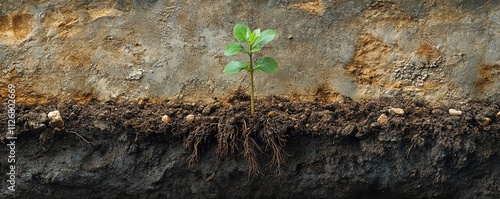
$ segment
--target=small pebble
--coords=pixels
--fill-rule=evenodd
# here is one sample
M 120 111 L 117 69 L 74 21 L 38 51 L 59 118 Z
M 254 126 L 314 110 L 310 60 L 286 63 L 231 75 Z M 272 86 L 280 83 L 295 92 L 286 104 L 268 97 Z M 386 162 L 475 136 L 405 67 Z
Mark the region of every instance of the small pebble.
M 380 123 L 380 125 L 386 125 L 388 122 L 388 116 L 384 114 L 381 114 L 377 120 L 378 123 Z
M 188 114 L 190 115 L 187 115 L 185 119 L 186 119 L 187 122 L 191 122 L 194 121 L 195 117 L 193 114 Z
M 64 122 L 61 116 L 59 111 L 56 110 L 56 111 L 49 112 L 47 116 L 49 119 L 50 120 L 49 125 L 54 128 L 57 128 L 62 129 L 64 126 Z
M 389 112 L 392 112 L 398 115 L 404 115 L 404 113 L 405 113 L 403 109 L 399 108 L 393 108 L 389 109 Z
M 168 115 L 164 115 L 161 117 L 161 121 L 164 123 L 168 124 L 170 121 L 170 117 Z
M 307 129 L 308 128 L 310 127 L 310 124 L 307 124 L 305 125 Z
M 496 115 L 497 118 L 500 118 L 500 110 Z
M 462 115 L 462 111 L 457 110 L 453 109 L 449 109 L 449 114 L 453 116 L 458 116 Z
M 275 112 L 274 111 L 270 111 L 268 114 L 269 117 L 272 118 L 275 116 Z
M 479 124 L 483 127 L 485 127 L 489 125 L 491 121 L 491 119 L 487 117 L 485 118 L 483 118 L 480 122 L 479 120 Z

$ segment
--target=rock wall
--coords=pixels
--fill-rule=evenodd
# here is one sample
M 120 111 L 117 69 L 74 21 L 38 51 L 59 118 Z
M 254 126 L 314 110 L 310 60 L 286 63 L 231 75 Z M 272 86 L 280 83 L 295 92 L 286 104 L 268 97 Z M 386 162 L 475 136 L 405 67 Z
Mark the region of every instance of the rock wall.
M 332 99 L 340 94 L 355 98 L 370 98 L 408 96 L 438 102 L 481 100 L 498 101 L 500 84 L 500 3 L 496 0 L 473 1 L 455 0 L 384 1 L 362 0 L 299 0 L 283 1 L 263 0 L 255 1 L 147 0 L 86 1 L 66 0 L 28 1 L 1 1 L 0 6 L 0 49 L 1 88 L 12 82 L 20 87 L 18 101 L 30 103 L 44 103 L 56 100 L 64 100 L 85 102 L 93 98 L 123 100 L 145 98 L 180 98 L 186 100 L 205 100 L 214 97 L 222 98 L 238 87 L 248 87 L 248 76 L 244 74 L 230 75 L 221 72 L 230 59 L 222 55 L 226 44 L 233 41 L 232 28 L 238 22 L 245 22 L 252 28 L 275 28 L 278 33 L 277 39 L 266 46 L 262 53 L 277 58 L 280 70 L 273 75 L 258 74 L 256 81 L 257 96 L 275 95 L 306 98 L 321 90 L 328 90 Z M 7 94 L 4 88 L 0 93 L 4 98 Z

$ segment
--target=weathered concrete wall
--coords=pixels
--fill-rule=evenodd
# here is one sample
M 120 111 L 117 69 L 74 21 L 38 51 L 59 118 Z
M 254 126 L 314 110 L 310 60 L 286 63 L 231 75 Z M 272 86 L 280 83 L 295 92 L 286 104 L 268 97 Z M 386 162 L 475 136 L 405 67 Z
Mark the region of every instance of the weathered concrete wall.
M 79 100 L 85 101 L 91 98 L 112 99 L 162 98 L 181 97 L 188 99 L 209 99 L 213 97 L 223 97 L 239 86 L 247 87 L 248 76 L 244 74 L 230 75 L 222 73 L 222 69 L 230 59 L 223 56 L 225 45 L 233 40 L 232 29 L 236 22 L 247 22 L 251 28 L 277 29 L 279 35 L 261 53 L 277 58 L 280 70 L 274 75 L 258 74 L 256 81 L 257 95 L 312 96 L 319 88 L 356 98 L 375 98 L 385 96 L 414 96 L 434 102 L 466 101 L 475 99 L 496 101 L 500 99 L 500 2 L 496 0 L 473 1 L 457 0 L 382 1 L 364 0 L 321 0 L 317 1 L 297 0 L 285 1 L 263 0 L 256 1 L 174 0 L 157 1 L 153 0 L 82 1 L 72 0 L 40 1 L 1 1 L 0 6 L 0 67 L 2 75 L 0 86 L 4 87 L 9 83 L 16 83 L 19 101 L 42 103 L 50 99 Z M 1 96 L 6 96 L 6 89 L 2 89 Z

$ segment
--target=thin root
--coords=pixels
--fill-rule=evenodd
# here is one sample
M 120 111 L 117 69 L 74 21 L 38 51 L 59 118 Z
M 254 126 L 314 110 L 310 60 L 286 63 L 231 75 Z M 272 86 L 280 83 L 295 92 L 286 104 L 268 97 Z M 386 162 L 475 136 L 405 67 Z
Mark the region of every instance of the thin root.
M 250 177 L 254 174 L 259 174 L 260 172 L 260 167 L 257 161 L 257 155 L 254 149 L 255 147 L 259 148 L 256 142 L 250 137 L 251 132 L 252 132 L 247 126 L 245 121 L 243 121 L 243 133 L 244 139 L 243 137 L 244 143 L 243 142 L 244 148 L 244 157 L 248 163 L 249 170 L 248 173 L 248 177 Z
M 91 146 L 95 146 L 94 144 L 90 142 L 78 133 L 73 131 L 66 131 L 73 134 L 74 134 L 78 137 L 81 142 L 82 140 L 88 144 L 93 145 Z
M 280 176 L 284 176 L 284 171 L 282 168 L 282 166 L 285 162 L 288 156 L 291 156 L 282 149 L 285 147 L 287 141 L 286 138 L 287 136 L 283 133 L 282 132 L 284 131 L 276 131 L 269 122 L 269 120 L 267 120 L 267 124 L 264 129 L 263 138 L 266 142 L 267 143 L 266 148 L 267 151 L 270 147 L 273 153 L 271 161 L 267 164 L 274 168 L 275 168 Z

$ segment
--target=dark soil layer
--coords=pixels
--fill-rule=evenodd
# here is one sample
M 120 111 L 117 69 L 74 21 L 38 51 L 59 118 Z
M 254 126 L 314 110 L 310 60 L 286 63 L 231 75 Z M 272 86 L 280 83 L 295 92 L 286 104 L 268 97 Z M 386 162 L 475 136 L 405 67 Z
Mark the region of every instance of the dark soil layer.
M 239 93 L 227 102 L 183 104 L 174 100 L 162 103 L 136 102 L 94 102 L 82 105 L 68 103 L 56 105 L 17 105 L 16 173 L 16 190 L 13 198 L 248 198 L 500 198 L 500 118 L 496 118 L 500 104 L 472 103 L 435 107 L 421 102 L 401 99 L 383 99 L 376 101 L 353 101 L 347 98 L 334 103 L 320 102 L 291 102 L 287 99 L 271 98 L 257 101 L 256 116 L 249 116 L 248 96 Z M 66 127 L 61 130 L 53 129 L 45 115 L 52 110 L 60 110 Z M 3 180 L 1 199 L 13 194 L 6 189 L 8 184 Z M 449 108 L 463 110 L 463 116 L 453 116 L 447 113 Z M 404 108 L 404 116 L 389 111 L 390 107 Z M 387 124 L 376 122 L 382 113 L 388 116 Z M 1 173 L 8 173 L 7 162 L 2 160 Z M 171 116 L 168 124 L 161 122 L 161 115 Z M 189 114 L 195 115 L 194 121 L 188 123 L 185 118 Z M 9 154 L 8 147 L 2 147 L 2 154 Z M 491 119 L 488 125 L 483 121 L 486 117 Z M 6 106 L 2 106 L 2 112 L 6 113 Z

